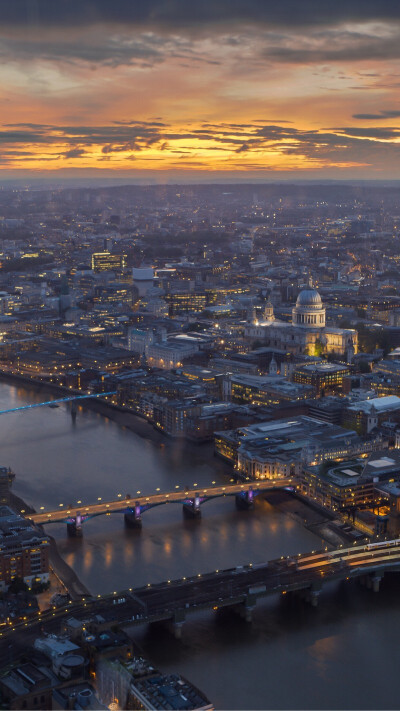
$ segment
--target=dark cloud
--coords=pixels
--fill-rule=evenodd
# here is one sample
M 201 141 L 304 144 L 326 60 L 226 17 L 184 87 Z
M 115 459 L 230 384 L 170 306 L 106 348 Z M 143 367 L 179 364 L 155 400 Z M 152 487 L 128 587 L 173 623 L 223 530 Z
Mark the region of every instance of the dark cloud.
M 69 150 L 60 155 L 66 159 L 70 158 L 79 158 L 86 154 L 88 152 L 87 151 L 81 148 L 73 148 Z
M 172 168 L 169 155 L 178 149 L 179 160 L 184 162 L 186 167 L 203 163 L 207 167 L 207 155 L 211 151 L 238 165 L 245 154 L 250 161 L 254 159 L 261 160 L 272 154 L 298 157 L 311 163 L 323 163 L 331 165 L 369 165 L 376 167 L 387 165 L 396 166 L 400 163 L 400 143 L 395 142 L 400 136 L 400 128 L 390 127 L 343 127 L 321 130 L 301 130 L 288 125 L 270 124 L 213 124 L 213 130 L 172 129 L 168 126 L 131 121 L 126 123 L 97 126 L 49 126 L 41 124 L 27 124 L 9 125 L 0 131 L 0 144 L 5 148 L 2 152 L 4 160 L 53 160 L 57 158 L 79 158 L 85 155 L 98 161 L 109 161 L 134 160 L 135 155 L 146 161 L 165 159 Z M 145 149 L 154 145 L 158 155 L 149 156 Z M 182 143 L 196 138 L 196 148 Z M 40 146 L 40 155 L 36 152 Z M 231 157 L 226 155 L 229 150 Z
M 142 27 L 158 26 L 175 29 L 208 26 L 213 24 L 222 25 L 245 22 L 273 26 L 317 26 L 356 21 L 383 20 L 400 19 L 400 8 L 398 0 L 325 0 L 279 0 L 199 0 L 193 3 L 186 0 L 0 0 L 0 25 L 49 27 L 66 26 L 85 26 L 101 23 L 124 24 Z
M 369 127 L 365 128 L 351 127 L 334 128 L 333 130 L 339 133 L 362 138 L 369 138 L 381 140 L 390 140 L 397 139 L 400 135 L 400 128 L 390 127 Z
M 247 72 L 249 65 L 263 67 L 266 61 L 285 63 L 314 63 L 393 59 L 400 58 L 400 11 L 400 0 L 321 0 L 272 0 L 199 0 L 193 3 L 185 0 L 0 0 L 0 60 L 22 62 L 38 59 L 49 62 L 82 63 L 115 67 L 132 64 L 146 69 L 170 59 L 178 60 L 183 67 L 195 66 L 201 63 L 216 65 L 220 60 L 212 55 L 212 49 L 205 49 L 197 40 L 204 38 L 213 40 L 218 33 L 217 48 L 221 46 L 231 55 L 239 59 L 237 71 Z M 362 32 L 359 23 L 364 23 Z
M 400 110 L 388 110 L 384 111 L 381 111 L 375 114 L 371 113 L 365 113 L 353 114 L 353 118 L 357 119 L 370 120 L 383 120 L 400 117 Z
M 102 28 L 95 32 L 88 33 L 83 39 L 72 32 L 53 37 L 50 31 L 46 33 L 30 32 L 28 36 L 6 36 L 4 26 L 0 33 L 0 58 L 9 61 L 25 62 L 34 59 L 51 62 L 60 61 L 70 63 L 83 62 L 93 66 L 100 64 L 112 67 L 124 65 L 137 65 L 141 67 L 149 67 L 163 62 L 169 58 L 209 63 L 209 59 L 194 51 L 191 40 L 188 38 L 144 32 L 134 35 L 126 33 L 126 29 L 121 30 L 121 34 L 115 34 L 110 29 Z
M 400 32 L 398 26 L 390 27 L 390 32 L 380 30 L 372 31 L 351 31 L 340 28 L 304 33 L 295 33 L 277 36 L 270 32 L 264 36 L 264 48 L 259 51 L 259 57 L 275 62 L 299 64 L 349 62 L 369 60 L 377 60 L 376 61 L 400 58 Z

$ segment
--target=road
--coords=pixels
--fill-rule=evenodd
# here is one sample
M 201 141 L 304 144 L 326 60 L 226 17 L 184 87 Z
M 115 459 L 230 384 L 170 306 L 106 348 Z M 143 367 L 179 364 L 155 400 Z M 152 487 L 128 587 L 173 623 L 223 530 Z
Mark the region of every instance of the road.
M 221 486 L 214 486 L 203 488 L 180 489 L 177 487 L 174 491 L 158 493 L 147 496 L 142 495 L 140 491 L 136 492 L 136 496 L 126 495 L 126 497 L 119 496 L 117 500 L 106 502 L 100 501 L 100 496 L 98 503 L 86 506 L 81 505 L 71 506 L 60 504 L 58 509 L 51 511 L 45 511 L 26 515 L 36 525 L 73 520 L 78 516 L 86 518 L 108 513 L 124 511 L 130 507 L 134 508 L 137 504 L 142 508 L 149 508 L 163 504 L 178 503 L 197 497 L 208 500 L 216 497 L 236 495 L 253 489 L 255 493 L 268 491 L 290 485 L 292 480 L 286 478 L 269 481 L 253 482 Z

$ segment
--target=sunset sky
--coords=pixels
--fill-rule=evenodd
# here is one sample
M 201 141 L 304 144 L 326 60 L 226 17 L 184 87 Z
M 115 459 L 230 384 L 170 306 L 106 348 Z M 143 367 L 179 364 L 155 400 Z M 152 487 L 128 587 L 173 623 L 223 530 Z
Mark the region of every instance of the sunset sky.
M 296 178 L 303 179 L 327 178 L 400 179 L 400 0 L 110 0 L 0 0 L 1 178 L 37 176 L 84 176 L 136 178 L 142 180 L 236 180 Z

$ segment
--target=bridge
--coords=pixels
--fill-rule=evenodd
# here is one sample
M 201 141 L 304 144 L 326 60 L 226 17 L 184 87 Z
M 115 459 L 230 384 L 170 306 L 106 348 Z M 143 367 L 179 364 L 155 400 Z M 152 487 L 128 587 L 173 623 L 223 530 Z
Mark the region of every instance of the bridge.
M 52 523 L 66 523 L 69 535 L 76 536 L 82 535 L 82 522 L 101 515 L 109 515 L 113 513 L 123 513 L 126 526 L 140 528 L 142 524 L 142 513 L 157 506 L 175 503 L 182 504 L 184 515 L 189 518 L 198 518 L 202 515 L 200 508 L 202 504 L 216 498 L 228 496 L 235 496 L 236 504 L 239 509 L 248 509 L 253 507 L 255 497 L 261 493 L 276 489 L 280 489 L 291 485 L 292 479 L 286 478 L 277 480 L 208 487 L 202 489 L 193 487 L 169 492 L 143 496 L 139 490 L 136 497 L 127 494 L 124 500 L 121 495 L 117 500 L 106 502 L 100 502 L 86 506 L 81 505 L 65 507 L 61 504 L 59 508 L 53 511 L 27 514 L 28 518 L 36 525 L 44 525 Z
M 100 393 L 91 393 L 83 395 L 75 395 L 62 398 L 55 399 L 38 403 L 34 403 L 17 407 L 0 410 L 0 414 L 4 414 L 26 410 L 46 406 L 53 406 L 60 403 L 69 402 L 92 398 L 100 398 L 116 394 L 117 391 L 110 391 L 112 392 Z
M 101 596 L 85 598 L 78 602 L 71 602 L 62 608 L 40 612 L 29 621 L 10 622 L 8 628 L 0 631 L 0 639 L 12 635 L 13 644 L 26 645 L 29 638 L 33 638 L 43 631 L 50 632 L 59 631 L 61 623 L 72 616 L 84 622 L 89 615 L 111 613 L 115 623 L 121 626 L 142 625 L 147 623 L 166 622 L 177 638 L 181 636 L 183 624 L 188 615 L 202 609 L 217 611 L 224 608 L 231 608 L 247 621 L 251 621 L 254 608 L 258 600 L 269 595 L 295 593 L 300 595 L 313 606 L 317 606 L 320 593 L 326 582 L 347 580 L 358 578 L 367 587 L 378 593 L 383 575 L 388 572 L 400 572 L 400 539 L 352 546 L 284 557 L 259 564 L 251 563 L 247 565 L 158 583 Z

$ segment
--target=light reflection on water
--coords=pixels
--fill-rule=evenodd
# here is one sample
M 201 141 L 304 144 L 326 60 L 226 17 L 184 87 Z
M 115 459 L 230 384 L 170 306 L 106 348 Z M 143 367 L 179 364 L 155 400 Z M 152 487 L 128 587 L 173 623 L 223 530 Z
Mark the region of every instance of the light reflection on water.
M 400 582 L 385 582 L 381 594 L 375 595 L 354 583 L 326 590 L 316 611 L 297 599 L 272 599 L 256 608 L 254 624 L 249 626 L 231 612 L 193 616 L 185 625 L 183 642 L 177 642 L 161 628 L 142 628 L 134 634 L 154 661 L 167 670 L 180 671 L 205 691 L 219 709 L 303 709 L 398 708 L 398 689 L 400 614 L 398 602 Z M 167 490 L 196 482 L 201 486 L 226 481 L 202 448 L 188 452 L 182 445 L 172 446 L 167 441 L 155 444 L 93 413 L 79 410 L 75 427 L 66 408 L 45 408 L 3 415 L 0 420 L 1 465 L 11 466 L 16 473 L 15 491 L 38 509 L 42 504 L 47 508 L 76 501 L 89 502 L 114 498 L 120 492 Z M 67 539 L 64 525 L 47 529 L 56 537 L 65 559 L 92 592 L 105 592 L 256 561 L 318 548 L 319 540 L 292 519 L 281 515 L 266 502 L 258 500 L 254 512 L 236 512 L 233 499 L 226 498 L 204 504 L 202 521 L 184 521 L 179 506 L 160 507 L 143 514 L 143 531 L 125 529 L 122 515 L 103 516 L 84 523 L 84 539 Z M 42 395 L 0 383 L 0 409 L 45 399 Z

